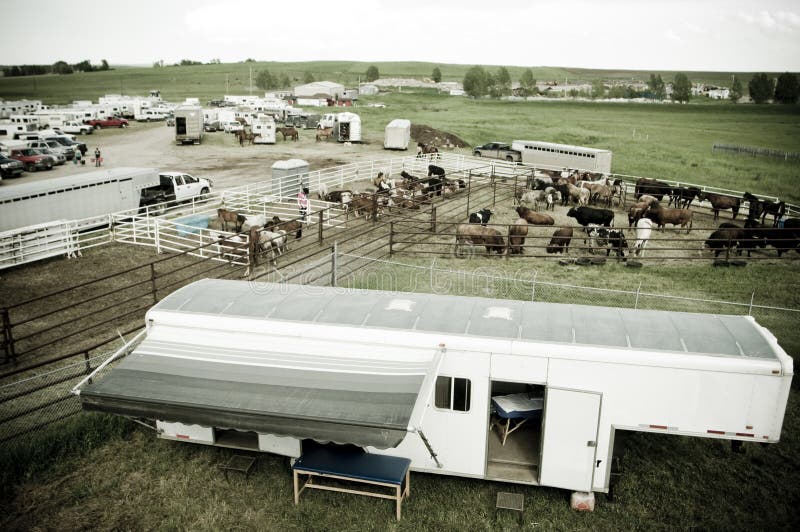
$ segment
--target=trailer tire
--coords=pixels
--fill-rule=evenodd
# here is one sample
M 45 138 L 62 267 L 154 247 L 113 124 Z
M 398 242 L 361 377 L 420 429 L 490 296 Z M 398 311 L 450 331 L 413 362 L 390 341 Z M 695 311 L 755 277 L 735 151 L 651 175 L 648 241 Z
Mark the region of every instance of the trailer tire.
M 481 152 L 477 151 L 473 153 L 473 157 L 474 156 L 479 158 L 483 156 L 482 155 Z
M 506 161 L 510 162 L 514 162 L 514 160 L 513 156 L 509 156 L 511 155 L 507 156 L 506 157 Z

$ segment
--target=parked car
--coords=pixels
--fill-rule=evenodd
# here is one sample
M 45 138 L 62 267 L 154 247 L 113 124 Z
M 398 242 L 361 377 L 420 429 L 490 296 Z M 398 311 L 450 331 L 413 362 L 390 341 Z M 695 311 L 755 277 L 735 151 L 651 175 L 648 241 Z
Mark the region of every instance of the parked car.
M 92 126 L 97 129 L 105 128 L 110 127 L 118 127 L 123 128 L 128 127 L 129 123 L 127 119 L 116 117 L 109 117 L 107 118 L 86 120 L 85 123 Z
M 22 149 L 12 149 L 10 152 L 10 158 L 18 160 L 23 163 L 25 171 L 44 170 L 50 170 L 54 166 L 55 162 L 51 156 L 39 153 L 38 151 L 32 148 L 24 148 Z
M 52 149 L 48 148 L 38 147 L 40 148 L 32 148 L 36 151 L 42 154 L 50 156 L 54 159 L 54 165 L 62 165 L 66 163 L 67 159 L 65 155 Z
M 239 122 L 233 121 L 235 122 L 228 122 L 224 123 L 223 128 L 224 131 L 230 133 L 244 130 L 244 126 Z
M 81 154 L 85 155 L 88 149 L 85 143 L 81 142 L 71 139 L 64 135 L 59 135 L 57 136 L 49 136 L 44 140 L 54 140 L 65 146 L 71 147 L 75 150 L 80 150 Z
M 83 124 L 79 122 L 73 121 L 68 121 L 57 127 L 53 128 L 57 130 L 65 133 L 78 134 L 91 134 L 94 128 L 87 124 Z
M 49 150 L 57 154 L 63 155 L 68 160 L 72 160 L 75 154 L 75 150 L 73 147 L 65 145 L 55 140 L 41 140 L 37 141 L 31 141 L 28 146 L 35 149 Z
M 159 174 L 160 182 L 160 186 L 141 190 L 141 206 L 151 205 L 169 201 L 172 202 L 179 202 L 191 200 L 193 198 L 202 196 L 209 193 L 213 184 L 211 180 L 206 178 L 197 178 L 191 175 L 180 172 L 163 172 Z
M 24 168 L 23 163 L 18 160 L 7 157 L 3 155 L 0 155 L 0 175 L 3 178 L 7 178 L 18 177 L 22 175 Z

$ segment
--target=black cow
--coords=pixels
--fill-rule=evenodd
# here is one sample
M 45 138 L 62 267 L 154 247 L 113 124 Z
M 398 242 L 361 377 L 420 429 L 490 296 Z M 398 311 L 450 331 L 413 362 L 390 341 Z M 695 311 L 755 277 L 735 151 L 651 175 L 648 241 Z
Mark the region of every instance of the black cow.
M 581 206 L 576 208 L 570 208 L 566 215 L 575 218 L 578 223 L 585 227 L 590 224 L 602 225 L 606 227 L 613 226 L 614 215 L 613 211 L 606 209 L 601 209 L 590 207 Z
M 691 186 L 689 187 L 673 187 L 670 192 L 670 199 L 667 206 L 674 203 L 676 208 L 688 208 L 692 202 L 702 191 L 697 187 Z
M 443 178 L 445 177 L 445 170 L 442 168 L 438 166 L 434 165 L 429 165 L 428 168 L 428 177 L 435 176 Z
M 622 230 L 614 230 L 603 227 L 586 227 L 587 236 L 590 240 L 590 248 L 593 247 L 592 243 L 598 247 L 606 247 L 608 257 L 612 249 L 615 250 L 618 260 L 626 261 L 623 249 L 629 248 Z
M 432 195 L 441 196 L 442 190 L 444 184 L 444 180 L 437 177 L 431 177 L 427 179 L 421 179 L 420 182 L 425 185 L 423 192 L 429 196 L 434 196 Z
M 483 226 L 487 225 L 493 213 L 487 207 L 477 212 L 470 214 L 468 219 L 469 223 L 476 224 L 480 224 Z
M 671 194 L 672 188 L 666 183 L 658 181 L 654 179 L 644 178 L 638 178 L 635 184 L 635 199 L 639 199 L 644 194 L 650 195 L 661 201 L 665 195 Z

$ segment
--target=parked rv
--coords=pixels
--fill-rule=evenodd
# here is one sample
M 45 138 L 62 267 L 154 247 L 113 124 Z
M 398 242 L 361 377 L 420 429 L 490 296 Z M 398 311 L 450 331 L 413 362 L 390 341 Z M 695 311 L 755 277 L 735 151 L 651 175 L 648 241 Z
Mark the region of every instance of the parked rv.
M 188 143 L 195 144 L 200 144 L 202 140 L 204 130 L 203 123 L 203 114 L 200 106 L 190 105 L 183 105 L 176 108 L 174 116 L 175 120 L 175 140 L 176 144 L 184 144 Z

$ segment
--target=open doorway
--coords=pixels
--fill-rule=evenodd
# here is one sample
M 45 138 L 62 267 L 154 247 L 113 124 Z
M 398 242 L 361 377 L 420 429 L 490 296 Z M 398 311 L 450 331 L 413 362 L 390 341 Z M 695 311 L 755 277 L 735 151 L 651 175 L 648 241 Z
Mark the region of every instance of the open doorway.
M 538 485 L 540 463 L 543 410 L 545 386 L 540 385 L 499 381 L 491 381 L 489 424 L 487 452 L 486 479 L 501 480 Z M 504 401 L 508 398 L 517 400 L 517 404 L 525 405 L 516 410 L 509 409 Z

